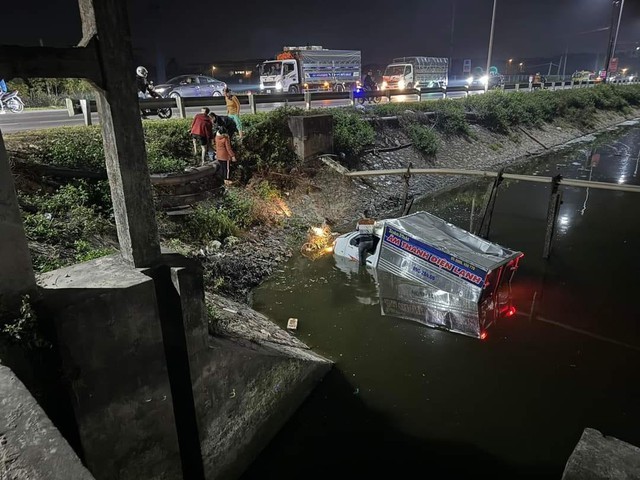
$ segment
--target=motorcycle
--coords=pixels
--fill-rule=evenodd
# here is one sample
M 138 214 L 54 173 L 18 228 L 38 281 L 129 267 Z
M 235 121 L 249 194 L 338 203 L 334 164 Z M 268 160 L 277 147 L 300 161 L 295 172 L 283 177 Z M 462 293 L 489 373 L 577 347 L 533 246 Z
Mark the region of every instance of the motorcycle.
M 372 87 L 374 88 L 363 86 L 359 86 L 356 88 L 354 96 L 361 105 L 365 103 L 365 101 L 377 103 L 381 102 L 381 96 L 376 96 L 370 95 L 369 92 L 375 91 L 379 90 L 377 84 Z
M 172 114 L 172 110 L 169 106 L 164 108 L 154 108 L 142 109 L 141 112 L 142 117 L 144 118 L 151 115 L 156 115 L 162 119 L 167 119 L 171 118 Z M 139 91 L 139 98 L 143 99 L 146 98 L 162 98 L 162 96 L 156 92 L 152 82 L 150 82 L 147 89 L 147 95 Z
M 0 112 L 4 113 L 6 108 L 13 113 L 21 113 L 24 109 L 24 103 L 18 95 L 18 90 L 11 92 L 4 92 L 0 93 Z

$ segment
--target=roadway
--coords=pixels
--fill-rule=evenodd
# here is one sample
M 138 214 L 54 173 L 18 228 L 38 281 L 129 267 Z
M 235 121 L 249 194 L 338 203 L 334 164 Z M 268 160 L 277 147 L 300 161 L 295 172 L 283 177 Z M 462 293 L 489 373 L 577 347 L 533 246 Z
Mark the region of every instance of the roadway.
M 83 115 L 76 115 L 70 118 L 66 109 L 48 109 L 46 110 L 26 110 L 19 114 L 7 113 L 0 116 L 0 130 L 5 134 L 23 131 L 31 131 L 58 127 L 83 125 Z M 350 105 L 349 100 L 324 100 L 312 102 L 312 108 L 330 108 Z M 285 105 L 284 103 L 257 104 L 257 112 L 270 111 Z M 399 102 L 416 101 L 418 96 L 408 95 L 393 97 L 393 102 Z M 200 111 L 200 107 L 190 107 L 186 109 L 187 116 L 191 117 Z M 224 106 L 210 108 L 216 113 L 224 115 L 226 111 Z M 99 118 L 97 113 L 92 113 L 92 123 L 99 124 Z M 304 102 L 291 102 L 289 105 L 304 108 Z M 442 98 L 439 94 L 422 96 L 424 97 Z M 456 94 L 449 94 L 449 97 L 464 96 L 463 92 Z M 177 112 L 174 108 L 172 118 L 176 118 Z M 243 110 L 246 114 L 249 106 L 243 106 Z M 153 120 L 158 117 L 148 117 Z M 387 102 L 384 98 L 381 102 Z

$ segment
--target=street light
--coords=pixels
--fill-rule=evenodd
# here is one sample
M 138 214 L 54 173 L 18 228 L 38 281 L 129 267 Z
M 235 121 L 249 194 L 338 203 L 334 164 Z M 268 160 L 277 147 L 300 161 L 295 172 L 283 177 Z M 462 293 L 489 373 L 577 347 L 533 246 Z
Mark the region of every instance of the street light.
M 212 77 L 213 76 L 216 69 L 216 68 L 213 64 L 211 68 L 212 73 Z
M 624 0 L 612 0 L 612 11 L 609 40 L 609 43 L 605 60 L 604 69 L 605 75 L 603 80 L 606 82 L 609 76 L 611 60 L 615 57 L 615 52 L 621 20 L 624 8 Z M 614 30 L 616 7 L 619 7 L 617 25 Z
M 491 62 L 493 43 L 494 32 L 495 20 L 496 12 L 497 0 L 493 0 L 493 8 L 491 25 L 489 45 L 488 53 L 486 70 L 485 74 L 489 76 L 489 70 L 491 66 Z M 488 81 L 485 87 L 485 91 L 488 87 Z

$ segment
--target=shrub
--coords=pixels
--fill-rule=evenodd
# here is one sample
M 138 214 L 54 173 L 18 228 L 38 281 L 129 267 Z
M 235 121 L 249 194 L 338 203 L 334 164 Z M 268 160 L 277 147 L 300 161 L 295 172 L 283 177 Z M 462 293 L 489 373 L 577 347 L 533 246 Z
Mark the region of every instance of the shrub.
M 155 120 L 143 122 L 144 131 L 147 154 L 150 164 L 159 159 L 189 159 L 193 154 L 190 133 L 191 119 L 170 119 L 168 120 Z
M 348 156 L 353 157 L 359 155 L 363 151 L 365 147 L 373 143 L 375 136 L 375 132 L 373 127 L 355 111 L 346 109 L 335 109 L 331 111 L 333 119 L 334 141 L 335 150 L 344 153 Z
M 276 200 L 281 198 L 280 191 L 270 183 L 266 180 L 261 180 L 254 188 L 259 197 L 265 201 Z
M 37 161 L 69 168 L 105 171 L 105 165 L 102 134 L 99 126 L 57 128 L 38 133 L 34 139 L 37 146 L 40 142 L 40 158 L 34 159 Z
M 85 240 L 77 240 L 74 242 L 75 252 L 75 260 L 79 262 L 84 262 L 105 256 L 109 255 L 116 252 L 116 250 L 112 248 L 108 247 L 100 247 L 94 248 L 89 242 Z
M 413 103 L 387 103 L 383 104 L 374 106 L 372 110 L 376 115 L 381 116 L 395 116 L 400 115 L 411 109 L 410 107 L 414 105 Z
M 24 214 L 24 221 L 27 237 L 31 240 L 53 244 L 72 245 L 77 239 L 106 234 L 113 230 L 113 225 L 96 211 L 89 201 L 89 195 L 83 184 L 75 185 L 69 184 L 61 187 L 52 195 L 44 195 L 22 196 L 20 201 L 28 206 L 27 210 Z
M 149 173 L 154 174 L 172 172 L 179 172 L 185 170 L 185 168 L 189 166 L 191 162 L 182 158 L 175 158 L 163 156 L 159 156 L 154 158 L 148 157 Z
M 387 103 L 374 106 L 372 110 L 375 114 L 380 116 L 401 115 L 410 112 L 432 112 L 440 102 L 439 100 L 425 100 L 427 101 L 415 102 L 401 102 Z M 448 100 L 452 102 L 456 100 Z
M 509 113 L 508 109 L 504 107 L 503 97 L 510 94 L 499 92 L 489 92 L 482 95 L 474 95 L 465 99 L 465 106 L 467 110 L 476 115 L 478 123 L 491 130 L 501 133 L 508 133 L 512 118 Z
M 464 106 L 460 101 L 449 99 L 443 99 L 445 100 L 429 102 L 433 112 L 435 112 L 435 128 L 447 135 L 453 135 L 460 134 L 467 135 L 469 132 L 469 125 L 466 118 Z
M 238 189 L 229 189 L 226 194 L 223 202 L 220 208 L 234 224 L 241 228 L 246 228 L 252 225 L 255 220 L 254 211 L 255 205 L 252 198 L 246 191 Z
M 631 86 L 619 87 L 617 90 L 619 94 L 627 103 L 631 105 L 636 106 L 640 105 L 640 85 L 629 85 Z
M 228 215 L 228 214 L 217 205 L 209 203 L 205 203 L 197 205 L 193 213 L 189 216 L 184 224 L 184 228 L 180 230 L 180 235 L 187 240 L 198 242 L 209 242 L 213 240 L 222 240 L 229 236 L 237 235 L 238 231 L 238 227 Z
M 83 261 L 110 253 L 113 249 L 105 249 L 101 244 L 103 238 L 115 238 L 115 226 L 106 215 L 109 211 L 91 202 L 98 195 L 87 188 L 85 181 L 76 184 L 69 184 L 61 187 L 53 194 L 20 195 L 20 202 L 23 207 L 23 218 L 27 239 L 40 245 L 32 248 L 32 256 L 34 267 L 38 272 L 44 272 L 71 264 L 74 260 Z
M 423 153 L 430 156 L 435 155 L 438 149 L 438 139 L 436 134 L 429 128 L 416 123 L 410 123 L 407 127 L 408 134 L 412 141 L 414 146 Z
M 282 171 L 298 165 L 298 159 L 291 145 L 291 134 L 288 124 L 288 117 L 292 115 L 303 115 L 304 111 L 298 108 L 283 107 L 270 112 L 243 116 L 244 130 L 244 135 L 242 143 L 236 147 L 239 160 L 239 169 L 242 177 L 246 182 L 256 171 L 265 174 L 271 170 Z
M 56 128 L 27 135 L 21 134 L 9 139 L 9 146 L 17 150 L 30 161 L 76 169 L 98 171 L 105 171 L 105 161 L 101 130 L 99 126 L 73 127 Z M 177 119 L 175 120 L 149 121 L 143 122 L 149 169 L 151 173 L 168 173 L 182 171 L 189 163 L 192 155 L 191 142 L 189 135 L 190 119 Z
M 22 344 L 30 349 L 50 347 L 50 343 L 46 340 L 41 331 L 37 316 L 32 306 L 30 296 L 25 294 L 21 300 L 21 304 L 18 315 L 14 318 L 0 323 L 0 333 L 7 337 L 9 341 Z

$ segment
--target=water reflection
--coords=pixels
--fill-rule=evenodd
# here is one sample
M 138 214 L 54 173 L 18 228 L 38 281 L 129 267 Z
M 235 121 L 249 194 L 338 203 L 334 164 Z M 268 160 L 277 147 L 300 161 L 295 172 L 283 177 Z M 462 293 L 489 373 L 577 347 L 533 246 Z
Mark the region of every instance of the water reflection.
M 345 281 L 345 285 L 354 291 L 354 297 L 361 305 L 377 305 L 380 303 L 379 298 L 379 288 L 375 269 L 362 266 L 356 261 L 352 261 L 343 257 L 336 256 L 331 259 L 327 259 L 328 262 L 335 261 L 335 266 Z
M 312 471 L 324 473 L 319 456 L 341 459 L 335 464 L 359 479 L 362 470 L 357 463 L 352 469 L 342 450 L 337 454 L 317 449 L 340 441 L 348 431 L 363 433 L 356 443 L 342 446 L 362 462 L 388 465 L 392 458 L 404 466 L 404 443 L 384 442 L 398 432 L 415 440 L 416 445 L 429 445 L 421 459 L 445 466 L 436 478 L 452 478 L 446 467 L 460 459 L 456 445 L 474 446 L 501 463 L 490 473 L 508 478 L 560 478 L 565 462 L 585 426 L 595 426 L 610 435 L 640 446 L 640 364 L 640 329 L 637 312 L 635 266 L 640 264 L 640 224 L 636 222 L 639 194 L 562 187 L 563 197 L 554 249 L 550 261 L 541 259 L 550 185 L 505 182 L 499 194 L 491 230 L 491 240 L 526 253 L 513 285 L 513 295 L 520 313 L 493 326 L 485 342 L 381 315 L 377 279 L 355 262 L 335 264 L 331 257 L 312 262 L 294 258 L 286 270 L 255 291 L 255 307 L 285 325 L 289 316 L 300 318 L 298 335 L 318 352 L 336 360 L 341 382 L 327 378 L 262 457 L 252 478 L 298 478 Z M 541 175 L 615 182 L 624 176 L 626 183 L 636 183 L 640 151 L 640 129 L 634 127 L 618 140 L 554 154 L 517 173 L 536 171 Z M 480 205 L 488 184 L 482 182 L 454 194 L 433 199 L 416 206 L 464 228 L 469 226 L 471 204 Z M 353 423 L 365 411 L 374 412 L 377 419 Z M 382 441 L 384 455 L 370 457 Z M 344 409 L 350 398 L 358 400 L 353 409 Z

